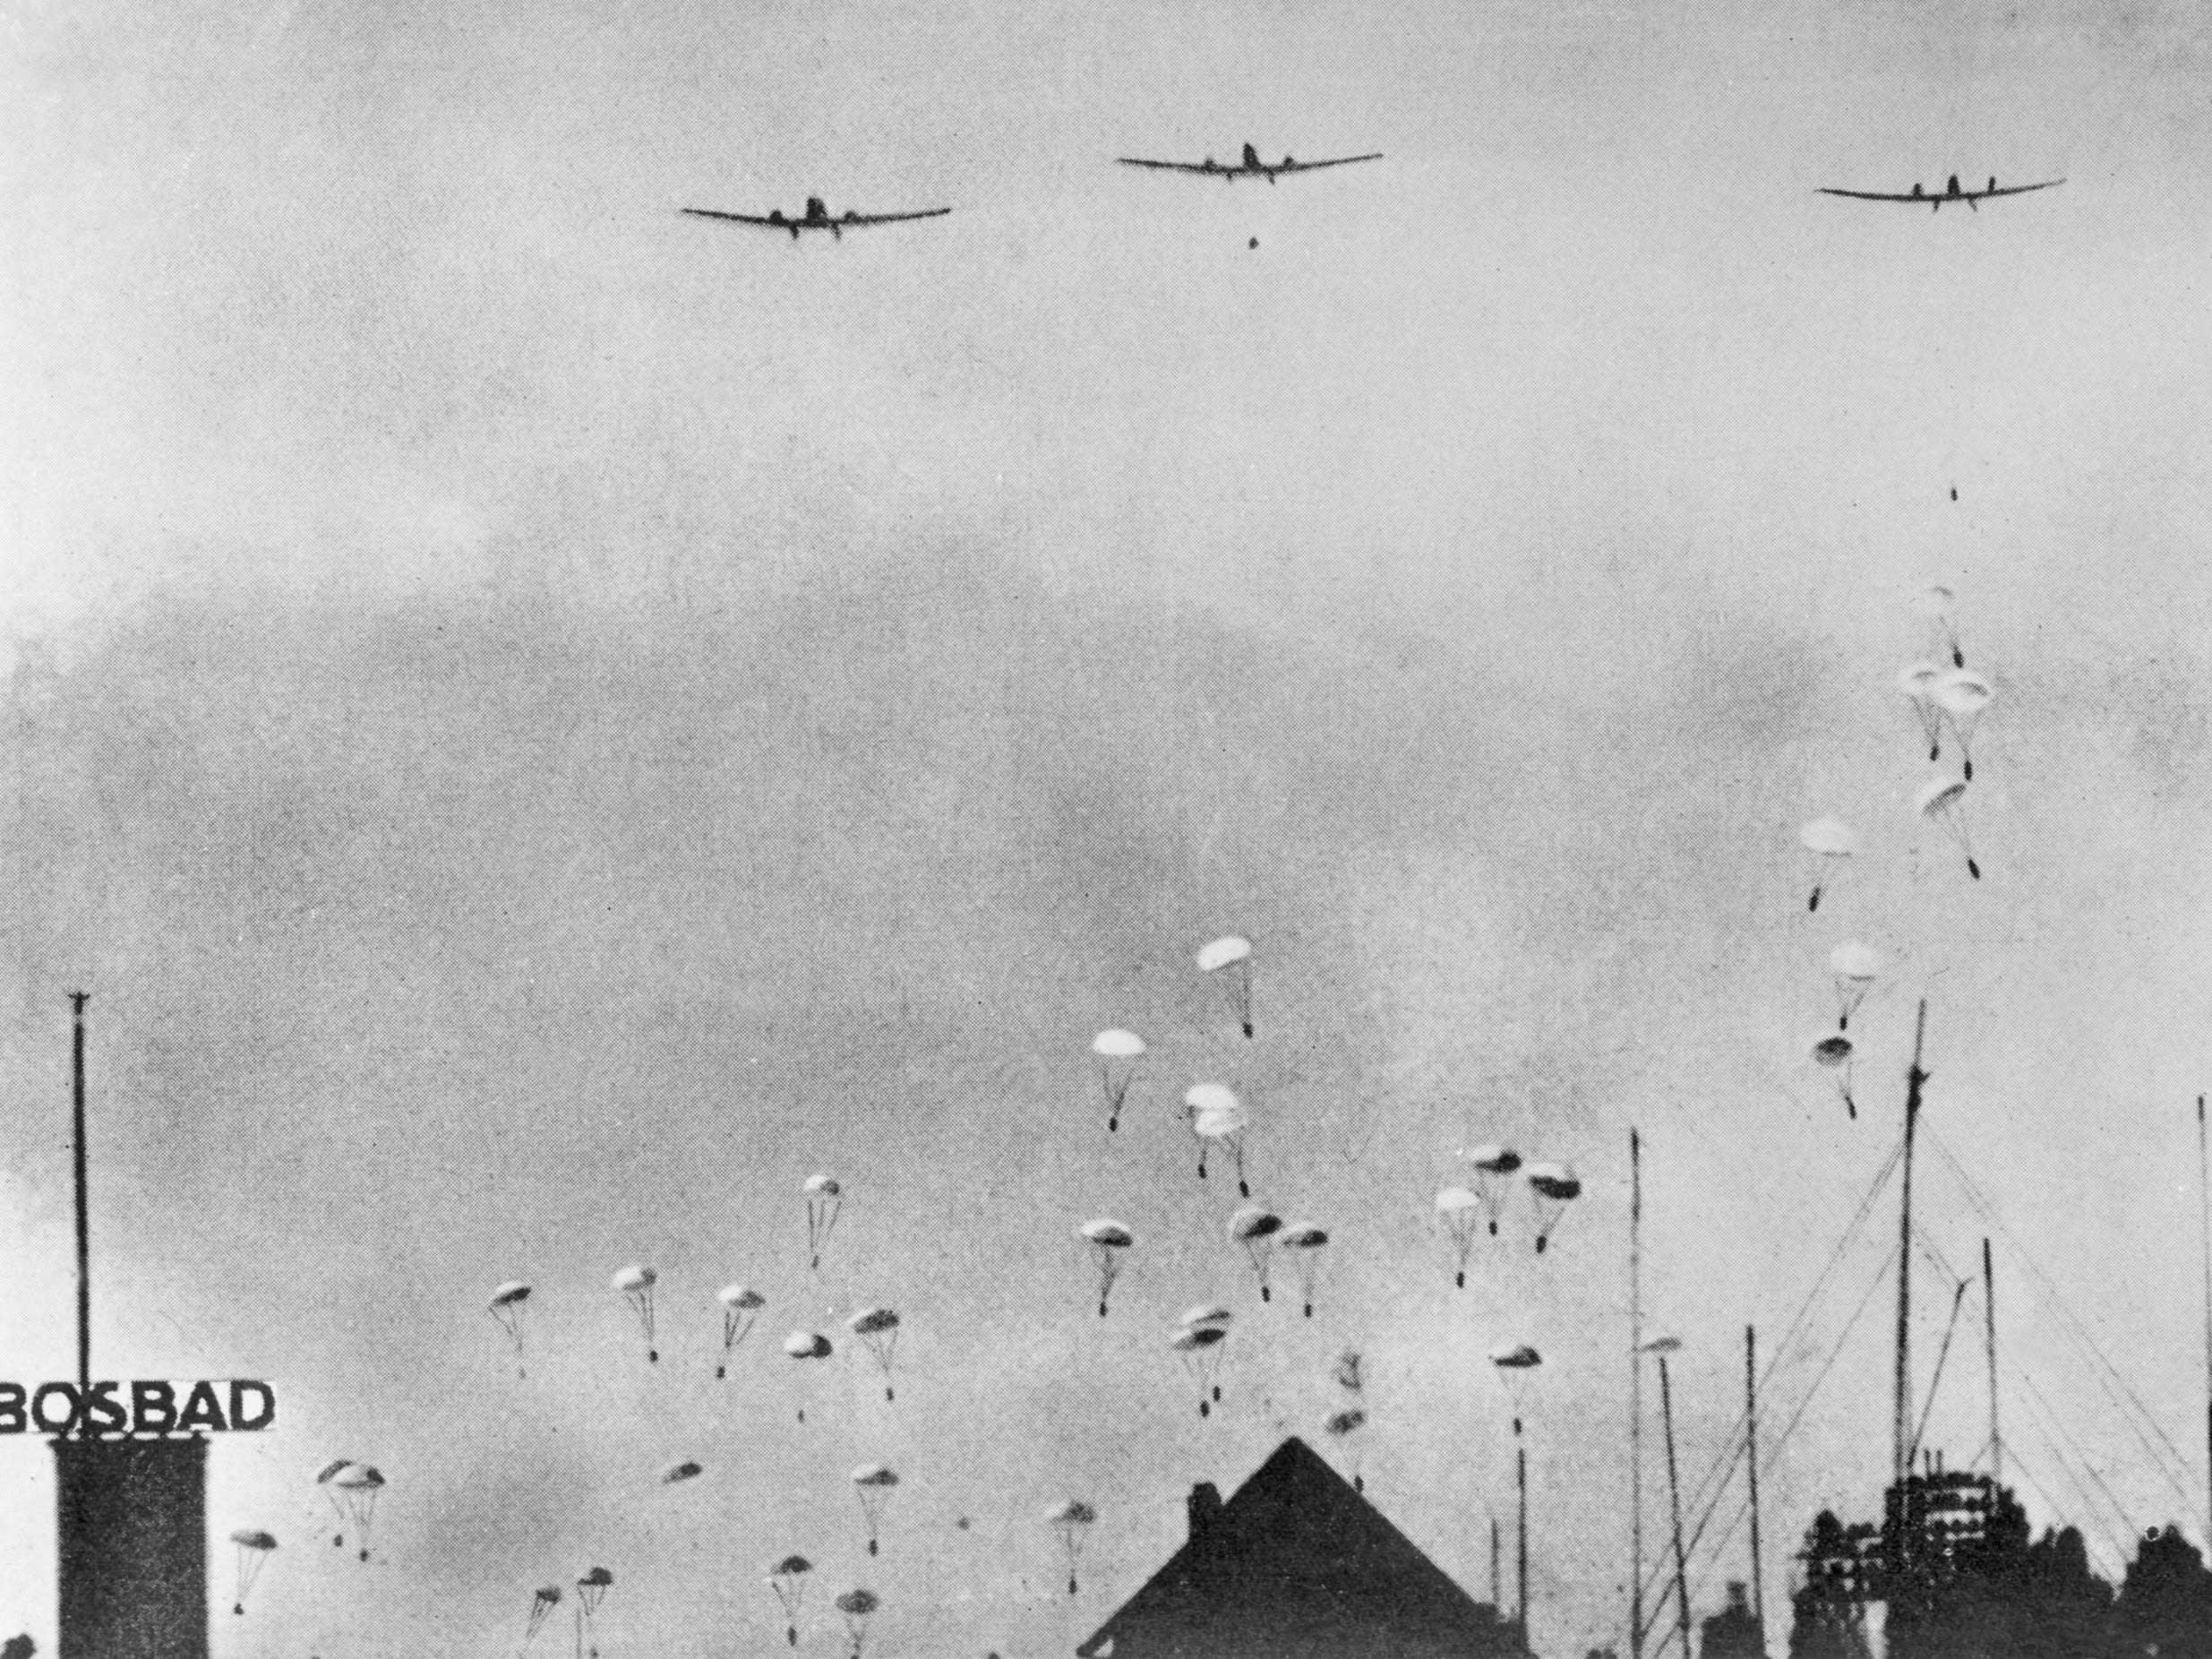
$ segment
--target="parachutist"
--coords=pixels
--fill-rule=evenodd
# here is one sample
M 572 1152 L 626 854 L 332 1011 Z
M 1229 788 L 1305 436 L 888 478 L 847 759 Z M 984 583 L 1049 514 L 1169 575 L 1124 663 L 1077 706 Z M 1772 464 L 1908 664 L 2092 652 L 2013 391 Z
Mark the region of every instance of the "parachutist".
M 1213 1384 L 1211 1392 L 1213 1400 L 1218 1403 L 1222 1396 L 1219 1384 Z
M 1969 857 L 1968 864 L 1971 877 L 1976 881 L 1980 880 L 1980 872 L 1976 862 Z
M 1210 1405 L 1202 1398 L 1199 1407 L 1199 1414 L 1203 1418 L 1210 1415 Z
M 873 1557 L 879 1553 L 879 1547 L 878 1541 L 872 1538 L 868 1543 L 868 1552 Z
M 1261 1287 L 1262 1299 L 1264 1302 L 1271 1302 L 1271 1288 L 1264 1284 Z
M 796 1644 L 796 1633 L 795 1627 L 787 1627 L 786 1634 L 787 1639 L 787 1645 L 795 1647 Z
M 1821 897 L 1821 890 L 1816 886 L 1812 891 L 1808 902 L 1808 912 L 1817 912 Z
M 1965 780 L 1971 781 L 1974 776 L 1973 766 L 1970 759 L 1966 759 L 1962 764 L 1962 773 Z
M 1364 1475 L 1355 1474 L 1354 1486 L 1356 1492 L 1364 1492 Z
M 1239 1191 L 1241 1197 L 1249 1197 L 1249 1189 L 1247 1181 L 1240 1179 L 1239 1182 Z
M 1110 1133 L 1118 1132 L 1118 1116 L 1110 1118 L 1109 1127 Z
M 1099 1315 L 1102 1318 L 1108 1315 L 1108 1306 L 1105 1301 L 1102 1300 L 1099 1308 Z
M 1539 1254 L 1545 1253 L 1548 1244 L 1548 1238 L 1539 1234 L 1536 1241 L 1536 1252 Z
M 895 1393 L 891 1388 L 887 1387 L 886 1391 L 886 1398 L 887 1402 L 895 1400 Z
M 1072 1595 L 1077 1594 L 1077 1583 L 1076 1578 L 1072 1574 L 1068 1581 L 1068 1593 Z
M 657 1349 L 648 1349 L 648 1362 L 656 1363 L 658 1359 Z
M 724 1380 L 726 1376 L 726 1366 L 717 1365 L 715 1375 L 717 1380 Z
M 1248 1039 L 1253 1038 L 1255 1035 L 1255 1029 L 1253 1024 L 1249 1021 L 1245 1021 L 1242 1026 L 1243 1035 Z
M 1455 1273 L 1455 1288 L 1463 1289 L 1465 1283 L 1465 1275 L 1463 1270 Z
M 244 1610 L 242 1603 L 234 1603 L 234 1615 L 243 1615 Z
M 1311 1319 L 1313 1311 L 1311 1302 L 1306 1302 L 1303 1308 L 1303 1314 L 1305 1318 Z

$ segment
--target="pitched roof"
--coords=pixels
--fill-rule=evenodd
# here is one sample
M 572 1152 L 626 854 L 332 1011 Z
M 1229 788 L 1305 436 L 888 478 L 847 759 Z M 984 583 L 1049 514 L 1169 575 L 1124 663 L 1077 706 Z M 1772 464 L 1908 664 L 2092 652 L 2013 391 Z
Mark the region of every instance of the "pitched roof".
M 1137 1593 L 1076 1650 L 1080 1659 L 1237 1658 L 1247 1654 L 1273 1659 L 1346 1655 L 1498 1655 L 1522 1652 L 1515 1628 L 1467 1595 L 1301 1440 L 1286 1440 L 1224 1505 L 1205 1486 L 1193 1492 L 1192 1536 Z

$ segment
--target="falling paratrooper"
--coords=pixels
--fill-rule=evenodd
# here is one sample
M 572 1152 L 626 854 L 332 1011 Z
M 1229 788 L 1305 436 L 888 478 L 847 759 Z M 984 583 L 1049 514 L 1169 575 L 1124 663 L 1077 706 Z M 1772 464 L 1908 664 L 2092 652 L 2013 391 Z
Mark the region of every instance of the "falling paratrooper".
M 1098 1272 L 1099 1316 L 1107 1315 L 1110 1292 L 1120 1270 L 1122 1256 L 1134 1242 L 1134 1235 L 1125 1225 L 1110 1218 L 1099 1218 L 1084 1224 L 1076 1234 L 1089 1248 Z
M 847 1319 L 847 1328 L 869 1351 L 885 1378 L 885 1397 L 887 1402 L 895 1398 L 891 1378 L 901 1325 L 900 1314 L 889 1307 L 868 1307 Z
M 1444 1188 L 1435 1197 L 1434 1208 L 1452 1242 L 1455 1265 L 1454 1287 L 1464 1289 L 1467 1264 L 1482 1210 L 1482 1200 L 1473 1191 L 1455 1185 Z
M 509 1338 L 517 1360 L 519 1379 L 527 1375 L 523 1363 L 525 1346 L 524 1312 L 533 1288 L 528 1283 L 517 1280 L 505 1282 L 496 1286 L 489 1301 L 487 1311 Z
M 1115 1028 L 1100 1032 L 1091 1044 L 1093 1054 L 1098 1058 L 1107 1108 L 1109 1132 L 1116 1131 L 1121 1110 L 1134 1077 L 1137 1060 L 1146 1052 L 1144 1040 L 1134 1032 Z
M 803 1601 L 806 1580 L 813 1567 L 805 1556 L 794 1553 L 784 1557 L 771 1567 L 766 1579 L 785 1614 L 787 1645 L 795 1646 L 798 1639 L 797 1623 Z
M 1078 1592 L 1076 1569 L 1085 1533 L 1097 1518 L 1093 1508 L 1084 1500 L 1070 1499 L 1050 1509 L 1043 1517 L 1059 1538 L 1068 1569 L 1067 1591 L 1072 1596 Z
M 1286 1226 L 1278 1238 L 1278 1250 L 1291 1252 L 1298 1269 L 1301 1295 L 1303 1318 L 1312 1318 L 1320 1251 L 1330 1243 L 1330 1235 L 1324 1228 L 1311 1222 L 1298 1222 Z
M 785 1337 L 782 1345 L 784 1354 L 795 1361 L 817 1361 L 829 1358 L 834 1349 L 827 1338 L 818 1333 L 804 1331 L 793 1331 Z M 797 1420 L 802 1423 L 806 1421 L 806 1407 L 802 1404 L 797 1410 Z
M 1970 877 L 1978 881 L 1980 873 L 1964 815 L 1963 800 L 1968 787 L 1964 780 L 1938 776 L 1925 782 L 1916 794 L 1915 806 L 1919 817 L 1942 830 L 1958 846 L 1966 861 Z
M 1199 1415 L 1210 1415 L 1210 1404 L 1220 1402 L 1222 1392 L 1218 1379 L 1226 1338 L 1233 1318 L 1228 1309 L 1221 1304 L 1200 1304 L 1186 1311 L 1170 1339 L 1170 1347 L 1183 1358 L 1187 1370 L 1200 1386 Z
M 609 1569 L 594 1565 L 576 1581 L 579 1637 L 590 1638 L 594 1617 L 615 1578 Z M 591 1659 L 599 1659 L 596 1642 L 588 1647 Z
M 524 1646 L 526 1650 L 562 1600 L 562 1590 L 558 1585 L 548 1584 L 538 1587 L 534 1593 L 527 1618 Z
M 1509 1394 L 1513 1406 L 1513 1426 L 1514 1436 L 1519 1437 L 1522 1431 L 1526 1397 L 1533 1377 L 1542 1364 L 1541 1356 L 1534 1347 L 1522 1344 L 1501 1345 L 1492 1350 L 1490 1356 L 1493 1365 Z
M 634 1263 L 619 1270 L 611 1279 L 611 1287 L 624 1297 L 639 1323 L 647 1346 L 648 1362 L 657 1362 L 658 1356 L 656 1340 L 654 1293 L 658 1276 L 652 1267 Z
M 1490 1236 L 1497 1236 L 1513 1176 L 1522 1169 L 1523 1161 L 1518 1153 L 1497 1144 L 1485 1144 L 1465 1151 L 1462 1156 L 1475 1170 L 1476 1190 L 1483 1208 L 1488 1212 L 1488 1231 Z
M 1885 963 L 1878 951 L 1858 941 L 1853 940 L 1839 943 L 1830 953 L 1829 963 L 1837 995 L 1839 1010 L 1838 1031 L 1848 1031 L 1851 1015 L 1856 1011 L 1882 972 Z
M 851 1472 L 850 1479 L 860 1502 L 866 1532 L 867 1552 L 871 1557 L 879 1554 L 879 1538 L 883 1509 L 890 1493 L 900 1483 L 896 1473 L 886 1466 L 877 1463 L 866 1463 L 856 1467 Z
M 230 1534 L 230 1541 L 236 1548 L 236 1564 L 234 1615 L 244 1615 L 244 1603 L 269 1556 L 279 1546 L 276 1538 L 266 1530 L 241 1529 Z
M 827 1173 L 819 1173 L 807 1179 L 802 1188 L 806 1216 L 810 1269 L 819 1269 L 822 1252 L 835 1226 L 840 1211 L 842 1195 L 840 1182 Z
M 1807 905 L 1808 912 L 1816 912 L 1825 891 L 1833 885 L 1846 864 L 1859 849 L 1858 837 L 1849 827 L 1833 817 L 1821 817 L 1804 825 L 1799 833 L 1800 843 L 1817 861 Z
M 742 1284 L 733 1284 L 717 1292 L 717 1300 L 723 1311 L 723 1359 L 716 1364 L 716 1376 L 718 1380 L 725 1378 L 728 1355 L 748 1335 L 756 1321 L 759 1311 L 766 1305 L 766 1299 L 758 1292 Z
M 1538 1254 L 1545 1253 L 1551 1237 L 1564 1216 L 1565 1206 L 1582 1194 L 1582 1183 L 1570 1167 L 1563 1165 L 1547 1163 L 1528 1165 L 1525 1173 L 1535 1201 L 1538 1221 L 1535 1248 Z
M 1196 962 L 1201 972 L 1220 976 L 1242 1032 L 1248 1040 L 1255 1033 L 1252 1006 L 1251 966 L 1252 945 L 1247 939 L 1230 934 L 1210 942 L 1196 952 Z
M 1272 1242 L 1283 1227 L 1281 1217 L 1257 1206 L 1247 1205 L 1238 1209 L 1230 1218 L 1227 1228 L 1229 1240 L 1243 1249 L 1255 1271 L 1263 1302 L 1270 1301 L 1269 1258 Z
M 1249 1125 L 1249 1113 L 1232 1090 L 1218 1083 L 1198 1083 L 1186 1092 L 1185 1104 L 1193 1132 L 1199 1144 L 1198 1178 L 1207 1179 L 1209 1151 L 1217 1145 L 1230 1156 L 1238 1178 L 1239 1197 L 1249 1197 L 1249 1185 L 1246 1177 L 1244 1139 Z

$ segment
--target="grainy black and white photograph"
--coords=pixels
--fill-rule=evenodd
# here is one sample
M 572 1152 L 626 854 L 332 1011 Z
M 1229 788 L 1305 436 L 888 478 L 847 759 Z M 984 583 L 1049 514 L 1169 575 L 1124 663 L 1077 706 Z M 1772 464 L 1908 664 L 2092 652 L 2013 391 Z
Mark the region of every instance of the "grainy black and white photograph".
M 0 8 L 4 239 L 0 799 L 0 1655 L 8 1659 L 1890 1659 L 2212 1655 L 2212 14 L 2182 0 L 1777 4 L 539 0 L 19 0 Z

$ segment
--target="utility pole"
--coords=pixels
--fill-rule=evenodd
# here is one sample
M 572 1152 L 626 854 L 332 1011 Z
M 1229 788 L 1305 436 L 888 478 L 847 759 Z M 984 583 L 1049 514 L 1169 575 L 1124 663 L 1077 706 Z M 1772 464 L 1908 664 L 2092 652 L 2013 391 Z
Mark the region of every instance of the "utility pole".
M 2205 1282 L 2205 1328 L 2207 1380 L 2208 1521 L 2207 1547 L 2212 1551 L 2212 1162 L 2208 1162 L 2205 1097 L 2201 1093 L 2196 1099 L 2199 1144 L 2201 1225 Z
M 88 1150 L 87 1146 L 85 1035 L 84 1010 L 90 993 L 71 993 L 73 1010 L 73 1112 L 78 1379 L 80 1401 L 90 1399 Z M 81 1413 L 78 1434 L 90 1437 L 90 1412 Z
M 1525 1653 L 1529 1651 L 1527 1494 L 1525 1448 L 1516 1448 L 1518 1515 L 1517 1535 L 1518 1573 L 1517 1605 L 1522 1650 Z
M 1500 1525 L 1494 1516 L 1490 1519 L 1489 1536 L 1489 1579 L 1491 1604 L 1502 1616 L 1500 1577 Z
M 1895 1359 L 1892 1472 L 1900 1506 L 1904 1500 L 1904 1483 L 1909 1475 L 1913 1423 L 1909 1380 L 1909 1345 L 1911 1234 L 1911 1198 L 1914 1147 L 1923 1086 L 1928 1078 L 1921 1067 L 1926 1005 L 1925 998 L 1919 1004 L 1912 1062 L 1909 1070 L 1903 1148 L 1903 1182 L 1900 1206 Z
M 1753 1611 L 1761 1637 L 1761 1651 L 1764 1653 L 1765 1631 L 1763 1603 L 1757 1446 L 1755 1328 L 1747 1324 L 1745 1333 L 1746 1445 L 1750 1504 L 1750 1539 Z
M 1681 1523 L 1675 1442 L 1672 1423 L 1670 1383 L 1666 1356 L 1662 1354 L 1659 1358 L 1662 1400 L 1662 1418 L 1666 1444 L 1672 1533 L 1683 1654 L 1685 1659 L 1693 1653 L 1691 1617 L 1686 1586 L 1686 1565 Z
M 1993 1278 L 1991 1242 L 1986 1235 L 1982 1242 L 1982 1259 L 1984 1273 L 1985 1326 L 1985 1368 L 1987 1378 L 1992 1481 L 2001 1486 L 2003 1474 L 2003 1450 L 2000 1427 Z
M 1630 1659 L 1642 1659 L 1643 1628 L 1642 1607 L 1641 1386 L 1642 1353 L 1640 1244 L 1641 1205 L 1640 1136 L 1633 1127 L 1630 1132 L 1631 1175 L 1630 1304 L 1631 1315 L 1631 1400 L 1632 1569 L 1629 1580 Z

